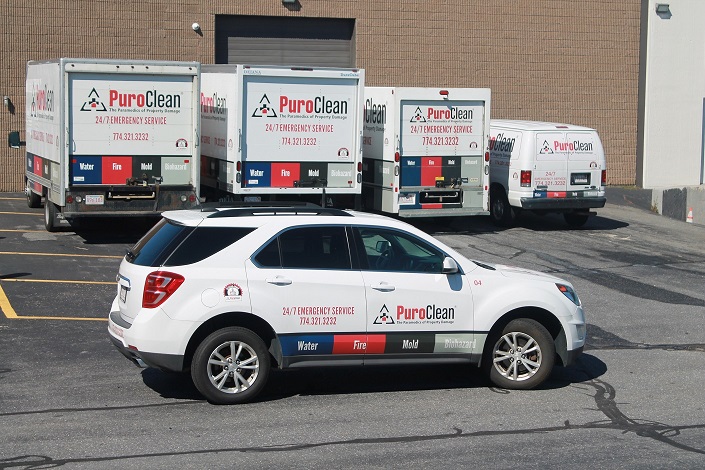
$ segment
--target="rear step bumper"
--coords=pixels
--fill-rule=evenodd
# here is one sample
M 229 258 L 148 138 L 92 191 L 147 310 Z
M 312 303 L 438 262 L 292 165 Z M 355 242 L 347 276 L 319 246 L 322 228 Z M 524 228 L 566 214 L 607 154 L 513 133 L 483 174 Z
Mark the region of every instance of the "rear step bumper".
M 520 198 L 522 209 L 535 210 L 541 209 L 546 210 L 580 209 L 603 208 L 606 202 L 606 197 L 580 197 L 576 198 Z

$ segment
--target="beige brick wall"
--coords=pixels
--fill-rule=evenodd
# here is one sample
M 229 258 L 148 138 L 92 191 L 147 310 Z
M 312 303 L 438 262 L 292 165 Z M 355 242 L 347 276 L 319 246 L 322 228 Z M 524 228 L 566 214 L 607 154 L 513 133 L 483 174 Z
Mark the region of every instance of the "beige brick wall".
M 492 117 L 502 118 L 559 121 L 594 127 L 599 131 L 608 156 L 608 184 L 631 184 L 635 183 L 640 0 L 594 0 L 587 2 L 574 0 L 490 1 L 472 0 L 300 0 L 300 11 L 288 11 L 279 0 L 189 1 L 159 0 L 3 0 L 0 4 L 0 17 L 6 19 L 2 35 L 2 60 L 0 66 L 0 93 L 9 96 L 16 107 L 14 115 L 0 107 L 0 191 L 22 190 L 25 148 L 9 149 L 3 142 L 10 130 L 19 130 L 24 141 L 24 82 L 26 61 L 63 57 L 99 57 L 104 58 L 214 61 L 214 15 L 230 14 L 356 18 L 357 65 L 365 70 L 368 85 L 471 87 L 491 87 L 493 96 Z M 202 37 L 191 31 L 191 24 L 198 21 L 203 31 Z

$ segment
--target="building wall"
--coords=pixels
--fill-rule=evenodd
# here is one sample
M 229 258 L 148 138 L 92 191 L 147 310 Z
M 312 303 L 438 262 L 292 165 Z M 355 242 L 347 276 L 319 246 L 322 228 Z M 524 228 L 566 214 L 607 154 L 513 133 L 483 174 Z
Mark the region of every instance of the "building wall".
M 62 57 L 97 57 L 104 58 L 214 61 L 215 15 L 262 15 L 355 18 L 357 66 L 365 69 L 367 85 L 390 86 L 491 87 L 493 104 L 492 116 L 498 118 L 560 121 L 597 128 L 608 156 L 608 184 L 634 184 L 636 171 L 636 134 L 638 101 L 640 0 L 595 0 L 588 2 L 569 0 L 492 0 L 404 0 L 300 0 L 297 8 L 288 9 L 278 0 L 257 0 L 222 2 L 211 0 L 71 0 L 5 0 L 0 3 L 0 17 L 7 19 L 2 35 L 1 94 L 9 96 L 15 106 L 14 114 L 0 107 L 0 135 L 4 138 L 10 130 L 19 130 L 24 141 L 24 85 L 26 61 Z M 0 149 L 0 191 L 22 190 L 25 148 L 9 149 L 3 144 Z M 202 36 L 190 29 L 193 22 L 201 24 Z
M 702 185 L 705 162 L 703 151 L 705 105 L 705 2 L 701 0 L 668 0 L 669 12 L 661 14 L 656 13 L 656 3 L 667 3 L 654 0 L 647 0 L 644 7 L 645 23 L 642 73 L 644 102 L 639 135 L 641 140 L 638 153 L 637 183 L 644 188 L 662 188 Z

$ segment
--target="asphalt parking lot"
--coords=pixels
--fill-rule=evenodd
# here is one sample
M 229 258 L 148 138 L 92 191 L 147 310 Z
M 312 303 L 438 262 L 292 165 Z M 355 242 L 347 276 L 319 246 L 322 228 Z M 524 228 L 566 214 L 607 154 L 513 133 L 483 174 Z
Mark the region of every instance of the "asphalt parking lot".
M 496 230 L 485 217 L 414 223 L 470 257 L 493 263 L 512 264 L 558 274 L 573 282 L 582 299 L 589 324 L 587 349 L 574 368 L 557 368 L 544 387 L 528 392 L 499 390 L 488 386 L 477 373 L 458 366 L 427 366 L 276 373 L 261 400 L 247 405 L 219 407 L 206 403 L 186 377 L 135 367 L 114 349 L 107 337 L 106 315 L 115 292 L 115 278 L 122 255 L 154 222 L 148 220 L 98 221 L 73 232 L 47 233 L 43 228 L 43 209 L 28 209 L 22 194 L 0 194 L 0 429 L 0 468 L 231 468 L 235 466 L 305 468 L 340 466 L 374 468 L 417 468 L 433 466 L 619 468 L 703 468 L 705 458 L 705 227 L 663 218 L 642 210 L 609 204 L 582 229 L 568 230 L 560 217 L 528 215 L 513 229 Z

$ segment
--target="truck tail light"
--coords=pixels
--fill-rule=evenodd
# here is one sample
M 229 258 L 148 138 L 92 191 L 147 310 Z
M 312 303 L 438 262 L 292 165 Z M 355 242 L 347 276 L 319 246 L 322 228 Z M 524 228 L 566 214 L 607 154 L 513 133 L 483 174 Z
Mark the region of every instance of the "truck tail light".
M 531 187 L 531 173 L 533 173 L 529 170 L 522 170 L 520 174 L 520 183 L 521 187 Z
M 397 163 L 400 161 L 400 154 L 399 152 L 395 152 L 394 158 Z
M 490 160 L 490 154 L 489 152 L 485 152 L 485 162 L 489 162 Z
M 165 271 L 157 271 L 149 274 L 146 279 L 144 287 L 142 303 L 142 308 L 156 308 L 168 299 L 180 286 L 186 279 L 181 275 Z
M 362 162 L 358 162 L 357 166 L 357 170 L 358 172 L 362 172 L 363 168 L 363 166 Z
M 603 169 L 601 173 L 601 184 L 602 186 L 606 186 L 606 184 L 607 174 L 606 169 Z

